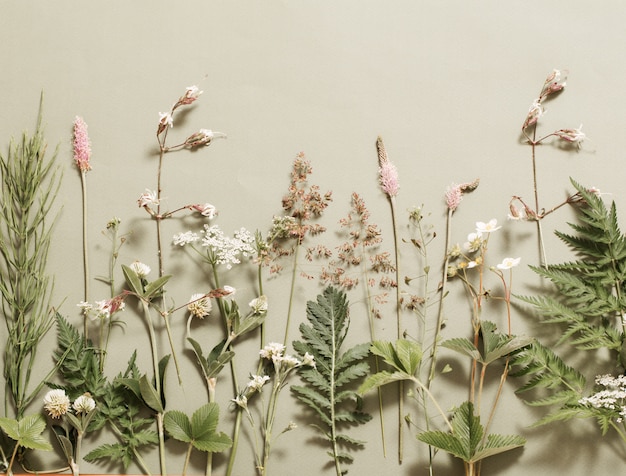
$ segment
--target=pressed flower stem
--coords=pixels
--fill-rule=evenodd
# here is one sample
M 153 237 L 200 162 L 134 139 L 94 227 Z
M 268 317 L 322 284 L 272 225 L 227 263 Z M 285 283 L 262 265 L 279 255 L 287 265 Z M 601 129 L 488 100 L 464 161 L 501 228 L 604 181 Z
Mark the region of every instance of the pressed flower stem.
M 298 256 L 301 242 L 300 244 L 301 239 L 298 237 L 295 247 L 291 281 L 290 288 L 288 307 L 287 318 L 285 328 L 285 332 L 283 345 L 287 348 L 291 316 L 295 291 L 295 285 L 297 273 Z
M 87 188 L 86 171 L 81 171 L 82 209 L 82 228 L 83 250 L 83 260 L 84 282 L 84 301 L 89 303 L 89 271 L 88 248 L 88 235 L 87 212 Z M 83 313 L 83 330 L 85 343 L 88 339 L 88 318 L 86 313 Z
M 396 296 L 396 313 L 397 335 L 398 339 L 402 338 L 403 334 L 401 315 L 400 284 L 399 253 L 396 208 L 396 203 L 395 196 L 389 196 L 391 208 L 391 212 L 393 235 L 395 262 Z M 401 465 L 403 460 L 404 444 L 404 381 L 398 381 L 398 460 Z
M 159 370 L 158 355 L 158 351 L 155 332 L 151 317 L 149 304 L 145 300 L 140 299 L 149 332 L 152 352 L 152 360 L 156 393 L 160 399 L 161 397 L 161 384 Z M 163 425 L 163 414 L 157 411 L 156 415 L 159 444 L 159 453 L 161 472 L 163 476 L 167 474 L 165 459 L 164 428 Z

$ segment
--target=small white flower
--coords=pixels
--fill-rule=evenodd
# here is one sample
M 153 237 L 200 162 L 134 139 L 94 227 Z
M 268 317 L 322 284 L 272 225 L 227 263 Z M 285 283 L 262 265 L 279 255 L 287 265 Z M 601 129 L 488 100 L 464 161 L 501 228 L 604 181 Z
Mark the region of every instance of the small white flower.
M 138 202 L 139 207 L 145 207 L 151 205 L 158 205 L 159 201 L 157 197 L 157 192 L 146 189 L 143 194 L 139 197 Z
M 306 352 L 302 359 L 302 365 L 309 366 L 315 368 L 316 365 L 315 360 L 313 355 L 307 352 Z
M 303 365 L 301 361 L 295 357 L 291 355 L 285 355 L 283 356 L 276 356 L 272 357 L 274 364 L 278 364 L 289 369 Z
M 464 248 L 469 252 L 474 252 L 479 250 L 483 242 L 482 237 L 482 233 L 478 232 L 468 234 L 466 243 L 464 243 Z
M 268 311 L 268 307 L 267 296 L 263 295 L 256 298 L 249 302 L 249 306 L 254 314 L 261 314 Z
M 169 112 L 163 113 L 164 112 L 159 112 L 159 125 L 162 126 L 166 126 L 172 128 L 173 128 L 173 120 L 172 116 Z
M 510 269 L 517 266 L 520 263 L 521 257 L 516 258 L 508 257 L 503 259 L 501 263 L 497 265 L 497 268 L 503 270 Z
M 243 395 L 239 395 L 235 398 L 231 400 L 238 406 L 244 409 L 248 408 L 247 407 L 247 397 Z
M 209 203 L 206 203 L 202 205 L 194 205 L 193 208 L 197 211 L 203 216 L 208 217 L 206 218 L 213 219 L 217 215 L 217 211 L 216 207 Z
M 130 268 L 136 273 L 139 278 L 144 278 L 150 273 L 151 269 L 148 265 L 147 265 L 138 261 L 134 261 L 131 265 Z
M 466 267 L 467 269 L 471 269 L 477 266 L 477 262 L 473 260 L 468 262 Z
M 247 386 L 250 390 L 255 391 L 260 391 L 264 384 L 267 383 L 270 379 L 271 378 L 267 375 L 259 376 L 261 375 L 253 375 L 251 379 L 248 383 Z
M 173 245 L 184 246 L 199 240 L 199 236 L 197 234 L 190 231 L 186 231 L 188 232 L 179 233 L 173 236 Z
M 187 307 L 188 310 L 192 316 L 202 319 L 210 314 L 212 308 L 212 304 L 209 298 L 207 298 L 205 294 L 197 293 L 192 295 L 188 304 Z
M 497 219 L 493 218 L 495 219 L 491 219 L 488 223 L 482 222 L 476 222 L 476 231 L 479 233 L 489 233 L 497 230 L 501 228 L 501 226 L 497 226 Z
M 45 395 L 43 400 L 44 404 L 44 408 L 52 418 L 59 418 L 67 413 L 70 407 L 70 400 L 63 389 L 52 389 Z
M 186 90 L 185 97 L 187 98 L 191 98 L 196 99 L 204 92 L 200 90 L 199 90 L 198 86 L 194 85 L 187 87 Z
M 236 288 L 233 287 L 228 285 L 224 285 L 222 289 L 226 294 L 227 296 L 231 296 L 235 294 L 236 292 Z
M 269 359 L 273 359 L 274 356 L 281 356 L 285 350 L 285 346 L 283 344 L 272 342 L 268 344 L 262 349 L 261 349 L 259 353 L 262 358 Z
M 94 400 L 88 392 L 78 397 L 73 404 L 73 407 L 76 413 L 82 413 L 86 414 L 93 410 L 96 405 Z

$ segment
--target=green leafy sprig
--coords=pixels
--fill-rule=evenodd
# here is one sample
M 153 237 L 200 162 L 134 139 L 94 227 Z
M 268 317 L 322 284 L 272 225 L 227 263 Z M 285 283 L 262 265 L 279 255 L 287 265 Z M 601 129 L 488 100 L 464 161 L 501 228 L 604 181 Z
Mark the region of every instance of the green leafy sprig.
M 363 424 L 371 419 L 370 415 L 361 411 L 361 397 L 349 386 L 369 373 L 369 365 L 365 359 L 369 352 L 369 344 L 360 344 L 344 351 L 342 348 L 349 328 L 348 305 L 345 293 L 329 286 L 317 298 L 317 302 L 307 302 L 307 317 L 309 324 L 304 323 L 299 326 L 303 341 L 293 341 L 293 348 L 302 356 L 308 353 L 314 356 L 316 367 L 301 368 L 300 376 L 307 382 L 308 386 L 292 386 L 292 390 L 300 401 L 304 403 L 314 411 L 320 423 L 315 426 L 329 443 L 331 447 L 330 455 L 333 459 L 337 476 L 345 474 L 341 464 L 353 462 L 353 456 L 342 448 L 362 447 L 365 443 L 347 435 L 341 428 L 347 425 Z

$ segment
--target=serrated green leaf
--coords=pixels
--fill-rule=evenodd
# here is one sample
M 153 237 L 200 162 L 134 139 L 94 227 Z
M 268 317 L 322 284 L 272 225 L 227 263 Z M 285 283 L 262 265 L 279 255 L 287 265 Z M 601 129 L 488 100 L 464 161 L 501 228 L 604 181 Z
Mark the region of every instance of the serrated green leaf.
M 381 371 L 366 378 L 359 388 L 358 392 L 361 396 L 371 390 L 390 383 L 413 379 L 412 375 L 402 372 L 395 372 Z
M 165 429 L 171 437 L 179 441 L 188 443 L 193 441 L 193 434 L 192 425 L 187 415 L 181 411 L 173 410 L 165 413 L 163 421 Z
M 453 338 L 442 342 L 440 345 L 443 347 L 453 350 L 469 357 L 474 360 L 480 361 L 481 355 L 478 349 L 474 345 L 471 341 L 466 338 Z

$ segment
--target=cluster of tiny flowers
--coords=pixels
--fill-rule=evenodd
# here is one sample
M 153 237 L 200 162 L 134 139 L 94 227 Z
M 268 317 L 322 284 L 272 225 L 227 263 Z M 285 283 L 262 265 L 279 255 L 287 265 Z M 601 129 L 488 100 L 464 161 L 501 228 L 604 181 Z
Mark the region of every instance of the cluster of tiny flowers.
M 225 236 L 222 230 L 216 225 L 211 226 L 205 225 L 204 230 L 204 235 L 201 242 L 203 247 L 209 248 L 215 257 L 215 264 L 224 264 L 228 269 L 232 269 L 232 265 L 241 263 L 240 257 L 252 257 L 255 253 L 255 239 L 253 235 L 243 227 L 235 232 L 232 238 Z
M 93 320 L 108 320 L 116 313 L 125 309 L 125 303 L 122 296 L 117 296 L 111 299 L 95 301 L 93 304 L 88 302 L 82 301 L 77 305 L 83 312 L 86 316 Z
M 196 233 L 190 231 L 179 233 L 173 236 L 173 244 L 179 246 L 184 246 L 188 244 L 194 243 L 200 239 Z
M 626 415 L 626 375 L 620 375 L 616 377 L 611 375 L 601 375 L 596 377 L 595 384 L 602 389 L 590 396 L 580 399 L 578 403 L 584 406 L 600 409 L 604 409 L 612 411 L 617 411 L 616 422 L 621 423 Z
M 315 361 L 313 356 L 307 352 L 301 360 L 293 356 L 284 353 L 285 349 L 284 345 L 279 343 L 270 343 L 260 350 L 260 356 L 265 359 L 272 361 L 277 370 L 280 369 L 290 369 L 304 365 L 307 366 L 315 367 Z
M 77 116 L 74 123 L 74 137 L 73 141 L 74 159 L 77 166 L 82 173 L 88 172 L 92 168 L 90 164 L 91 152 L 89 137 L 88 136 L 87 125 L 82 118 Z
M 202 319 L 210 314 L 212 308 L 212 304 L 210 299 L 204 294 L 200 293 L 197 293 L 192 295 L 188 304 L 187 309 L 193 317 Z

